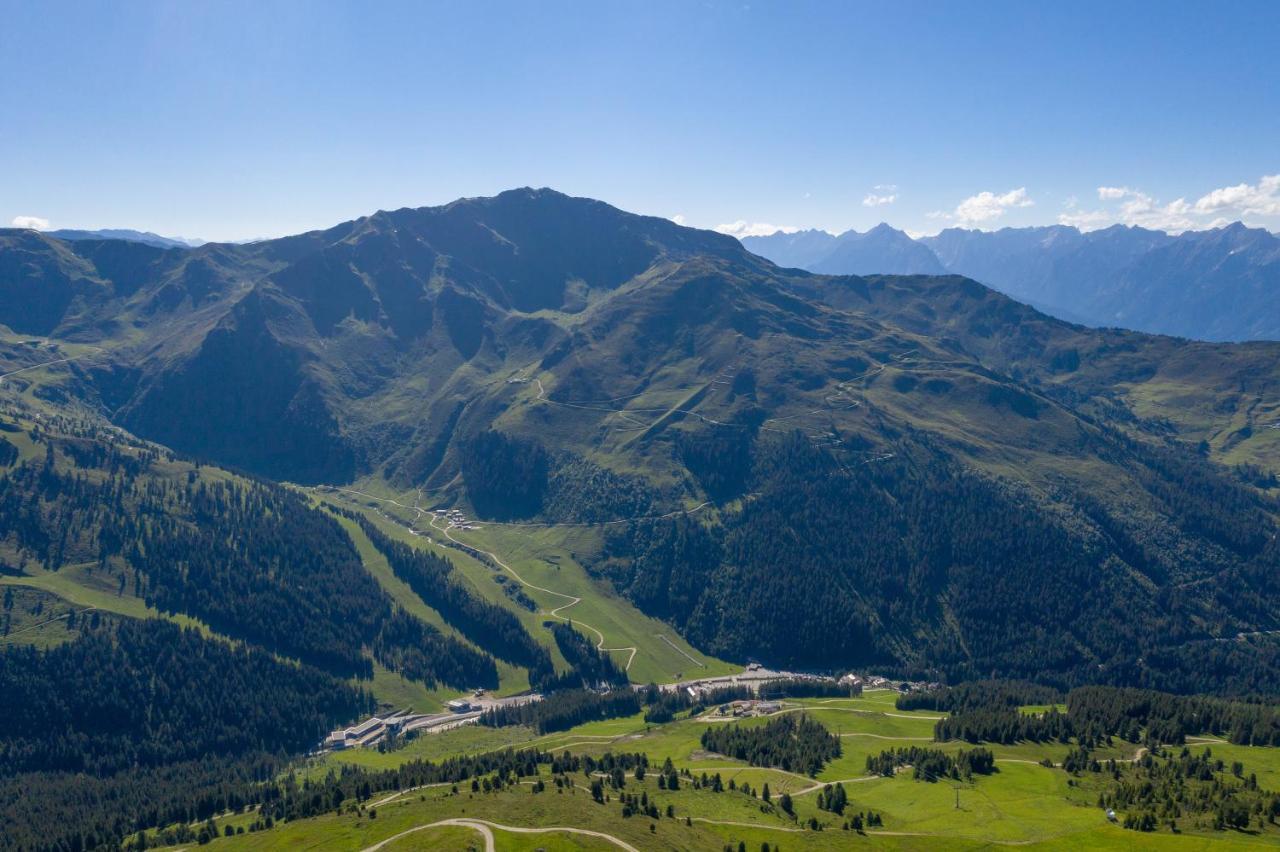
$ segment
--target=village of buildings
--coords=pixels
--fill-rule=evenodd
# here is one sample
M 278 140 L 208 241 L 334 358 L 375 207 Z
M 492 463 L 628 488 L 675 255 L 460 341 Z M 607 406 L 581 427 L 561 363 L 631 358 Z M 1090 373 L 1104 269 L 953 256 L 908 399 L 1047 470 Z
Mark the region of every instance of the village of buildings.
M 397 737 L 425 733 L 438 733 L 461 726 L 477 723 L 485 710 L 540 701 L 543 697 L 537 693 L 501 698 L 490 697 L 484 690 L 477 690 L 468 698 L 457 698 L 447 702 L 443 713 L 421 714 L 400 710 L 384 715 L 372 716 L 356 725 L 332 731 L 320 744 L 319 751 L 335 751 L 348 749 L 373 747 Z
M 711 707 L 702 718 L 708 721 L 730 720 L 770 715 L 786 709 L 788 703 L 780 696 L 770 694 L 770 685 L 798 681 L 837 684 L 848 689 L 851 696 L 860 695 L 864 689 L 909 692 L 936 688 L 941 684 L 898 680 L 876 675 L 850 673 L 838 677 L 766 669 L 758 663 L 750 663 L 741 674 L 683 681 L 661 685 L 663 692 L 682 691 L 696 702 L 701 702 L 723 688 L 748 686 L 755 697 L 728 702 Z M 331 732 L 319 746 L 319 752 L 374 747 L 401 736 L 438 733 L 464 725 L 476 724 L 485 710 L 496 707 L 538 702 L 543 697 L 536 693 L 500 698 L 491 696 L 483 690 L 476 690 L 471 696 L 448 700 L 442 713 L 420 714 L 405 710 L 370 717 L 356 725 Z

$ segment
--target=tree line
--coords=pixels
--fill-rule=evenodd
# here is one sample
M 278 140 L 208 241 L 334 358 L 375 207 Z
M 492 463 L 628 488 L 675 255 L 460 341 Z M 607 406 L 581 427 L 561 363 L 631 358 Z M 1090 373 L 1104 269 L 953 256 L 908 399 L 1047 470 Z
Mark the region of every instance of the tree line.
M 639 694 L 630 688 L 617 689 L 603 693 L 581 688 L 575 689 L 562 689 L 544 697 L 542 701 L 495 707 L 485 711 L 478 720 L 480 724 L 492 727 L 523 725 L 531 727 L 541 734 L 565 730 L 587 722 L 633 715 L 640 712 L 641 702 Z
M 1064 696 L 1034 685 L 986 681 L 900 696 L 895 705 L 903 710 L 930 709 L 950 712 L 948 716 L 935 723 L 934 736 L 936 741 L 959 740 L 1008 744 L 1021 741 L 1077 741 L 1086 747 L 1113 737 L 1152 745 L 1185 743 L 1185 737 L 1205 734 L 1226 738 L 1235 745 L 1280 746 L 1280 709 L 1265 698 L 1246 700 L 1194 695 L 1186 696 L 1141 689 L 1098 686 L 1078 687 Z M 1065 714 L 1052 705 L 1043 713 L 1022 713 L 1018 707 L 1031 703 L 1054 703 L 1065 700 Z
M 953 754 L 930 748 L 913 746 L 884 751 L 867 757 L 866 765 L 868 773 L 892 777 L 901 766 L 912 766 L 913 778 L 931 783 L 946 779 L 970 781 L 975 774 L 986 775 L 996 771 L 994 754 L 985 748 L 961 749 Z

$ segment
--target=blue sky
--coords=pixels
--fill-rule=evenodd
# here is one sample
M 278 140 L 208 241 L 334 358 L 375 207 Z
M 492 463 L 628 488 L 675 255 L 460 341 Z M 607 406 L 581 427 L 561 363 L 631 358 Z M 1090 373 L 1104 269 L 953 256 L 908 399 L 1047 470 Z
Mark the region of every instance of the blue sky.
M 1239 218 L 1280 231 L 1280 3 L 739 3 L 588 2 L 489 3 L 40 3 L 0 0 L 0 221 L 59 227 L 130 227 L 210 239 L 252 239 L 323 227 L 383 208 L 428 205 L 523 185 L 547 186 L 697 226 L 867 228 L 883 220 L 915 232 L 1070 221 L 1094 228 L 1118 221 L 1183 230 Z

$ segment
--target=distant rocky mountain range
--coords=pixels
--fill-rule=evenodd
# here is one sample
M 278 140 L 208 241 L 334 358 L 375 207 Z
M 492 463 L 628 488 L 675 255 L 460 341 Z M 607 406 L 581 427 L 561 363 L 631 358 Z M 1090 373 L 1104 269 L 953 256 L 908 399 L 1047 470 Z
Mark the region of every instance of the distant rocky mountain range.
M 979 281 L 1060 318 L 1099 327 L 1112 326 L 1214 341 L 1280 340 L 1280 236 L 1238 222 L 1222 228 L 1173 235 L 1137 227 L 1116 226 L 1086 233 L 1064 225 L 983 231 L 954 228 L 918 240 L 884 223 L 862 234 L 852 230 L 839 235 L 813 230 L 742 239 L 750 251 L 783 265 L 826 274 L 959 274 Z
M 197 247 L 204 244 L 204 240 L 179 237 L 166 237 L 150 232 L 146 232 L 129 229 L 102 229 L 92 230 L 70 229 L 60 229 L 47 232 L 49 236 L 68 241 L 97 240 L 121 240 L 146 244 L 161 248 L 188 248 Z

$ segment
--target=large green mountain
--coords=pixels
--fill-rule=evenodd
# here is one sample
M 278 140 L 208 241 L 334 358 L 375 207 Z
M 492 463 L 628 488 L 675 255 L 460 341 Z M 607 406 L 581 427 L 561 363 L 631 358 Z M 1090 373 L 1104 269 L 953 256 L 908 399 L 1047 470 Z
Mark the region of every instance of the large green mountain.
M 103 348 L 79 363 L 74 392 L 138 435 L 266 477 L 313 483 L 369 478 L 468 504 L 489 517 L 594 521 L 652 515 L 711 501 L 698 516 L 615 526 L 591 560 L 601 576 L 711 652 L 815 667 L 874 662 L 957 677 L 1003 672 L 1067 682 L 1101 680 L 1252 689 L 1279 683 L 1270 644 L 1216 640 L 1280 628 L 1273 472 L 1280 468 L 1279 346 L 1204 344 L 1127 332 L 1092 330 L 1055 320 L 960 277 L 827 277 L 778 268 L 725 237 L 544 190 L 524 190 L 432 208 L 383 212 L 324 231 L 254 244 L 166 250 L 115 241 L 63 243 L 28 232 L 0 233 L 0 320 L 14 330 Z

